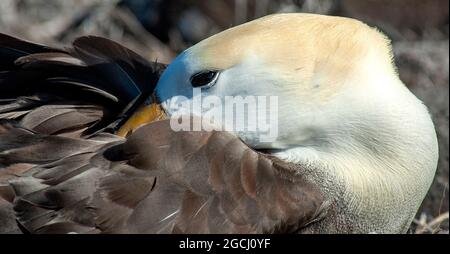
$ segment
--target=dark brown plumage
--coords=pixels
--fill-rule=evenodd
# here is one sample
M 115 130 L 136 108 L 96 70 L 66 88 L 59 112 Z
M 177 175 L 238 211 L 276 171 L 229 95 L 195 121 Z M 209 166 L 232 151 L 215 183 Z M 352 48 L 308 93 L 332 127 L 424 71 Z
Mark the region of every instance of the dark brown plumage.
M 82 37 L 76 40 L 71 48 L 59 49 L 38 45 L 20 40 L 0 33 L 0 119 L 19 119 L 25 127 L 47 134 L 87 135 L 102 130 L 115 130 L 141 105 L 149 98 L 165 66 L 158 63 L 150 63 L 135 53 L 107 39 L 92 36 Z
M 320 218 L 324 211 L 324 200 L 319 191 L 298 173 L 301 169 L 252 150 L 233 135 L 223 132 L 173 132 L 170 128 L 168 119 L 147 125 L 139 129 L 125 141 L 109 137 L 100 141 L 93 138 L 83 140 L 35 134 L 19 128 L 8 128 L 0 134 L 1 143 L 10 140 L 18 140 L 14 154 L 1 154 L 2 163 L 8 165 L 12 162 L 31 163 L 37 165 L 18 177 L 9 177 L 10 184 L 16 196 L 14 208 L 18 222 L 30 233 L 66 233 L 70 232 L 89 233 L 95 232 L 110 233 L 259 233 L 294 232 L 309 223 Z M 35 140 L 40 140 L 39 146 Z
M 284 162 L 251 149 L 235 136 L 225 132 L 173 132 L 168 120 L 158 121 L 139 128 L 125 139 L 106 132 L 117 128 L 152 92 L 163 66 L 151 64 L 117 44 L 101 38 L 89 37 L 78 39 L 71 50 L 56 50 L 20 41 L 0 34 L 0 56 L 5 56 L 1 62 L 0 83 L 0 233 L 24 232 L 35 233 L 277 233 L 295 232 L 320 218 L 326 213 L 327 203 L 316 186 L 303 177 L 301 167 Z

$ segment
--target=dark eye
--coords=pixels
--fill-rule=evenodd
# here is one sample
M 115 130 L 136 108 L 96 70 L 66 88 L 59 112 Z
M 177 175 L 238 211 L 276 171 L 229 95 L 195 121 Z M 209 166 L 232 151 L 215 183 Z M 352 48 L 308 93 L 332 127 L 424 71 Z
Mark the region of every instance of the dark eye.
M 201 87 L 208 86 L 210 87 L 215 84 L 215 80 L 216 81 L 219 74 L 219 72 L 217 71 L 203 71 L 193 75 L 190 80 L 193 87 Z

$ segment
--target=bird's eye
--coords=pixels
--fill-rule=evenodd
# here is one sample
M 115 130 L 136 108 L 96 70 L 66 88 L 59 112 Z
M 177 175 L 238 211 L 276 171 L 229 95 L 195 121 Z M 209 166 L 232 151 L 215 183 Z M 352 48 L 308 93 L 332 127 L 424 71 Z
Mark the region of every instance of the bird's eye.
M 210 87 L 214 85 L 217 80 L 219 73 L 218 71 L 213 71 L 207 70 L 209 71 L 202 71 L 197 73 L 192 76 L 190 80 L 193 87 L 206 87 L 204 86 Z

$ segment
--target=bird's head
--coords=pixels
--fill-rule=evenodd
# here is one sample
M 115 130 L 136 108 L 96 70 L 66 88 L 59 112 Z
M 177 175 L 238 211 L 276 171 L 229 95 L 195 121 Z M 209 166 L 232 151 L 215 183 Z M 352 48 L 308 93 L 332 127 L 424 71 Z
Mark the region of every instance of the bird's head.
M 203 41 L 185 51 L 172 62 L 161 78 L 156 89 L 156 94 L 166 112 L 171 115 L 189 106 L 189 113 L 210 117 L 220 124 L 230 126 L 249 145 L 255 148 L 272 149 L 285 149 L 301 146 L 308 146 L 328 148 L 336 142 L 340 145 L 368 135 L 372 131 L 378 131 L 378 115 L 384 114 L 380 108 L 389 107 L 388 103 L 395 102 L 390 97 L 406 92 L 397 75 L 393 64 L 389 42 L 381 33 L 356 20 L 345 18 L 306 14 L 279 14 L 262 18 L 227 30 Z M 257 103 L 256 107 L 246 106 L 244 112 L 237 112 L 237 106 L 233 114 L 227 114 L 227 98 L 240 98 L 244 98 L 244 103 Z M 194 88 L 201 91 L 201 98 L 213 97 L 213 100 L 202 100 L 201 106 L 192 106 L 199 93 L 194 92 Z M 249 129 L 237 129 L 237 123 L 242 121 L 241 125 Z M 214 104 L 218 99 L 221 103 L 221 108 Z M 263 124 L 267 122 L 267 126 L 250 126 Z M 265 105 L 257 99 L 265 100 Z M 257 107 L 262 103 L 263 107 Z

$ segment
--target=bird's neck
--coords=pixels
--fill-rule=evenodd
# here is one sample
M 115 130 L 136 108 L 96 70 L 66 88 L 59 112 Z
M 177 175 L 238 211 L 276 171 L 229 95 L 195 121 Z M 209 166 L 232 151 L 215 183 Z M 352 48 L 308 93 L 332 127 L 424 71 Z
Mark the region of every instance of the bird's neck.
M 348 118 L 341 130 L 323 135 L 329 140 L 316 145 L 301 145 L 276 154 L 280 158 L 301 165 L 306 169 L 305 174 L 325 190 L 331 199 L 338 199 L 342 209 L 349 216 L 361 216 L 369 218 L 374 215 L 373 220 L 379 220 L 372 225 L 380 225 L 374 231 L 384 228 L 383 232 L 393 232 L 399 228 L 406 230 L 422 201 L 431 183 L 436 168 L 437 156 L 437 144 L 433 125 L 425 108 L 413 95 L 406 95 L 400 99 L 385 103 L 383 108 L 377 108 L 374 114 L 359 115 L 354 121 Z

